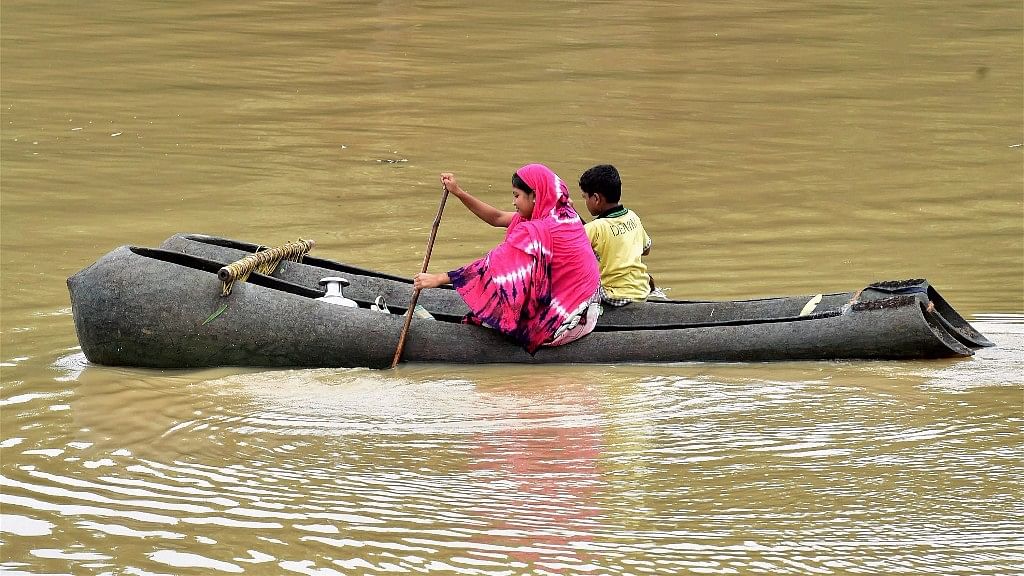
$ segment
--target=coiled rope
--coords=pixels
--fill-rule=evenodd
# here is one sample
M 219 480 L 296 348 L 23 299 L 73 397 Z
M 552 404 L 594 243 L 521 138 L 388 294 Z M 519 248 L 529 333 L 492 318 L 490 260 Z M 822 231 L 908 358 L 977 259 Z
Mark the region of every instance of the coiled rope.
M 218 277 L 222 283 L 222 296 L 230 295 L 234 281 L 246 281 L 251 273 L 255 271 L 260 274 L 269 275 L 273 273 L 282 260 L 301 262 L 303 256 L 309 252 L 316 244 L 313 240 L 299 240 L 294 242 L 290 241 L 281 246 L 268 248 L 247 256 L 223 267 L 218 272 Z

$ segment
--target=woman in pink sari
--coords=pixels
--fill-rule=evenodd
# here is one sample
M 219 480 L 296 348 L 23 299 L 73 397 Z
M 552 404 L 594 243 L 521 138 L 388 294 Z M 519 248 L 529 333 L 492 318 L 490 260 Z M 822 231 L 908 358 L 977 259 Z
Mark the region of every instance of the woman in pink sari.
M 508 226 L 504 241 L 482 258 L 456 270 L 441 274 L 420 273 L 414 279 L 414 286 L 419 289 L 436 287 L 450 282 L 472 311 L 466 321 L 487 325 L 508 335 L 533 355 L 539 347 L 565 344 L 592 332 L 600 312 L 598 290 L 600 277 L 597 261 L 580 219 L 572 206 L 566 184 L 545 165 L 531 164 L 518 169 L 513 176 L 513 197 L 514 213 L 500 211 L 474 198 L 460 188 L 453 174 L 447 173 L 441 175 L 442 184 L 480 218 L 496 226 Z

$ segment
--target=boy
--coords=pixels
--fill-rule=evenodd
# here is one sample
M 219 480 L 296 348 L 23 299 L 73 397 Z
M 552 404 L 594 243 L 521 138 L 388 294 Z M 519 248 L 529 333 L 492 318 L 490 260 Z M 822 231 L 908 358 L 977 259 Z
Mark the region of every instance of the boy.
M 601 278 L 601 293 L 604 303 L 615 306 L 622 306 L 632 302 L 645 300 L 651 295 L 652 283 L 641 257 L 649 253 L 652 241 L 645 231 L 638 215 L 620 205 L 621 183 L 619 174 L 614 166 L 605 164 L 592 167 L 581 175 L 579 184 L 589 212 L 595 218 L 584 226 L 598 261 Z

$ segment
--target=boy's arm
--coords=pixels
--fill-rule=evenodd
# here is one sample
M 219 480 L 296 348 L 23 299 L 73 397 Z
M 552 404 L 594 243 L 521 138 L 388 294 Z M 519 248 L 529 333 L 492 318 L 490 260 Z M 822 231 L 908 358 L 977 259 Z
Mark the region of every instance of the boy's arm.
M 649 255 L 653 242 L 651 238 L 645 233 L 645 242 L 644 249 L 641 255 L 645 256 Z
M 595 220 L 590 222 L 584 222 L 584 228 L 585 232 L 592 246 L 596 244 L 597 240 L 596 235 L 597 237 L 598 232 L 596 223 L 594 224 Z
M 589 241 L 594 252 L 600 262 L 600 253 L 598 249 L 600 242 L 600 227 L 596 219 L 584 224 L 584 228 Z

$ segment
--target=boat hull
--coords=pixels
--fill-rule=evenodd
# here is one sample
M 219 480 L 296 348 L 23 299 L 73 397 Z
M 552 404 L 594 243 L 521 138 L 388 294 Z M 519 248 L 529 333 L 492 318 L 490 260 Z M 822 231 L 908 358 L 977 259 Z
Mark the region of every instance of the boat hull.
M 748 324 L 772 319 L 799 318 L 804 316 L 837 313 L 854 304 L 888 299 L 898 296 L 912 296 L 928 309 L 937 323 L 965 346 L 972 348 L 991 346 L 991 342 L 976 330 L 925 280 L 910 280 L 899 282 L 879 282 L 856 291 L 729 301 L 695 301 L 675 300 L 635 303 L 622 307 L 607 307 L 597 324 L 601 330 L 626 330 L 658 327 L 666 329 L 704 325 Z M 383 296 L 393 309 L 401 310 L 411 299 L 413 289 L 410 279 L 323 258 L 308 256 L 301 262 L 282 262 L 271 276 L 316 289 L 321 278 L 340 275 L 350 279 L 352 285 L 345 289 L 346 295 L 367 306 L 378 296 Z M 160 247 L 225 263 L 240 259 L 256 251 L 261 245 L 225 238 L 198 234 L 176 234 L 164 242 Z M 421 291 L 418 302 L 435 314 L 452 318 L 464 316 L 469 311 L 458 294 L 449 287 Z
M 400 315 L 334 305 L 317 299 L 323 292 L 305 284 L 253 273 L 247 282 L 236 282 L 230 294 L 222 297 L 217 271 L 223 263 L 179 251 L 122 246 L 68 279 L 76 330 L 86 357 L 96 364 L 164 368 L 189 368 L 222 366 L 293 367 L 389 367 L 405 319 Z M 623 327 L 607 325 L 580 340 L 562 347 L 542 348 L 533 356 L 494 330 L 452 321 L 413 318 L 403 356 L 405 362 L 486 363 L 590 363 L 799 360 L 864 358 L 895 359 L 971 356 L 972 350 L 948 333 L 935 312 L 914 296 L 900 295 L 796 317 L 763 317 L 739 321 L 691 323 L 684 326 L 653 323 Z

